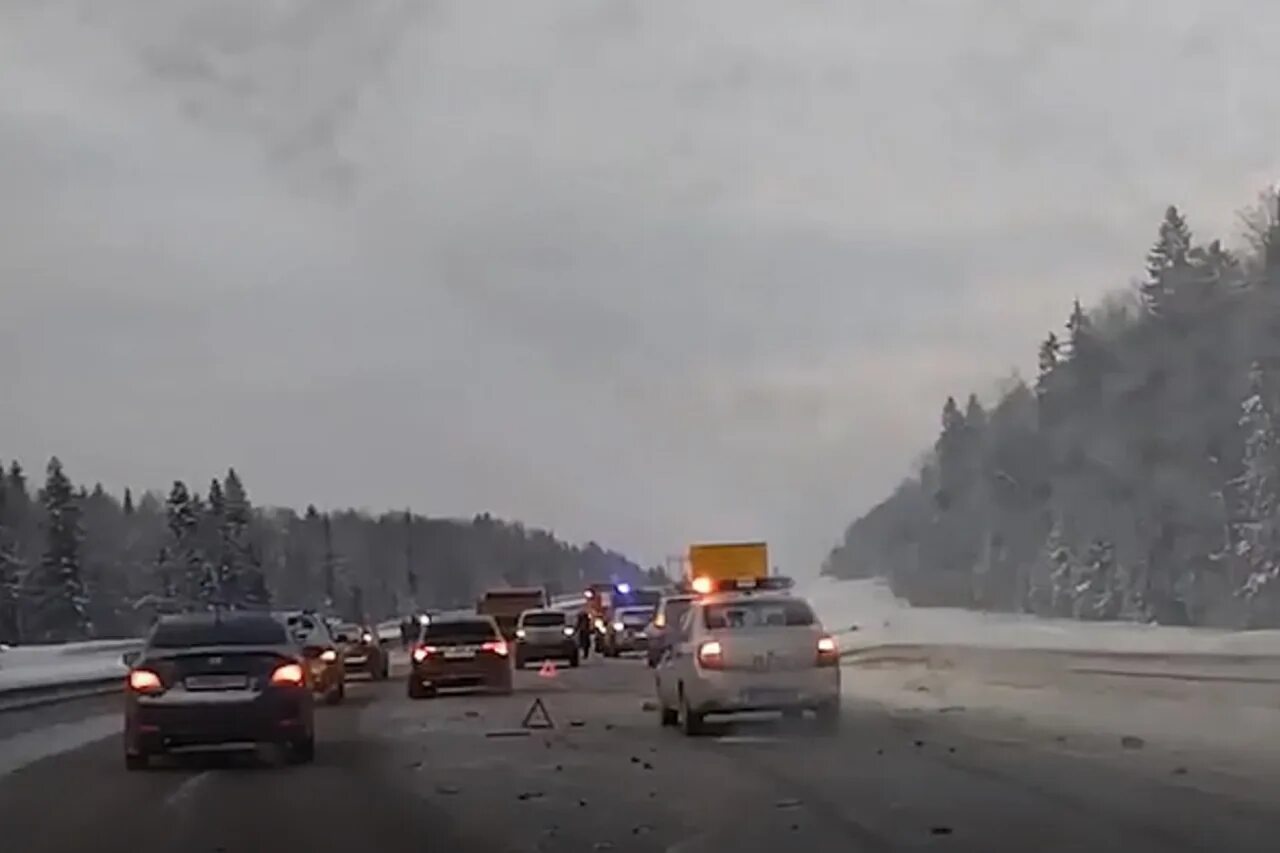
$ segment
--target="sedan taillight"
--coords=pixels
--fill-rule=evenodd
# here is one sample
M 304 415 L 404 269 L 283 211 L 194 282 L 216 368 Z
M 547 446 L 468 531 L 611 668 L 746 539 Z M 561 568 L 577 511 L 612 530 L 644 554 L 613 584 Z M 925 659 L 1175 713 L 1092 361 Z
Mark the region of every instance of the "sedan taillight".
M 305 674 L 302 666 L 296 663 L 289 663 L 278 666 L 272 673 L 270 681 L 273 686 L 288 686 L 299 687 L 304 684 Z
M 433 654 L 439 651 L 437 647 L 426 645 L 419 645 L 414 648 L 412 652 L 412 657 L 414 661 L 420 663 L 424 661 Z
M 136 693 L 147 694 L 157 694 L 164 691 L 164 685 L 159 675 L 154 671 L 147 669 L 133 669 L 128 676 L 128 688 Z
M 509 654 L 508 644 L 503 640 L 497 640 L 495 641 L 488 641 L 482 644 L 482 650 L 505 658 Z

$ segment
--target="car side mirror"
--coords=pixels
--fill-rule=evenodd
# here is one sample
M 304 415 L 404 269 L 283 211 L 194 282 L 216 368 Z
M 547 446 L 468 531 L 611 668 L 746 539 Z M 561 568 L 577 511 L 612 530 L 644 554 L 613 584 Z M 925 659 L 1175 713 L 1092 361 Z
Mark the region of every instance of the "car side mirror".
M 131 651 L 123 653 L 122 657 L 122 662 L 124 666 L 132 668 L 141 657 L 141 652 L 137 651 Z

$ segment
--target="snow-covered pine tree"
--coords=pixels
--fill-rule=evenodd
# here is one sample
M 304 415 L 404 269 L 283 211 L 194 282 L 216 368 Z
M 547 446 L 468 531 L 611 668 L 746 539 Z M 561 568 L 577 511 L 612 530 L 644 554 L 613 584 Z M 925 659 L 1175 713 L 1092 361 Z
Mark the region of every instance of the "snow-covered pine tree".
M 322 555 L 322 576 L 326 610 L 332 611 L 337 603 L 337 557 L 334 550 L 330 515 L 326 513 L 321 516 L 323 550 Z
M 226 506 L 221 482 L 215 477 L 210 483 L 206 505 L 205 522 L 206 530 L 204 538 L 206 557 L 210 564 L 214 599 L 220 606 L 233 606 L 237 600 L 235 570 L 226 517 Z
M 166 502 L 167 522 L 171 537 L 169 556 L 178 596 L 184 608 L 206 607 L 213 597 L 213 586 L 205 557 L 200 546 L 199 537 L 201 517 L 204 512 L 204 505 L 197 495 L 192 494 L 183 481 L 175 481 Z
M 1049 612 L 1057 616 L 1073 616 L 1077 581 L 1080 571 L 1079 561 L 1065 535 L 1060 521 L 1056 520 L 1046 539 L 1045 554 L 1049 567 Z
M 1075 618 L 1085 620 L 1106 620 L 1118 618 L 1123 604 L 1123 590 L 1118 588 L 1117 583 L 1114 548 L 1108 540 L 1096 539 L 1090 546 L 1084 565 L 1080 569 L 1074 588 L 1073 614 Z
M 222 490 L 225 506 L 224 518 L 226 551 L 231 577 L 234 582 L 236 606 L 266 607 L 270 600 L 264 576 L 251 542 L 252 508 L 245 488 L 237 472 L 233 468 L 228 470 L 223 482 Z
M 16 534 L 12 528 L 11 489 L 4 468 L 0 464 L 0 643 L 16 644 L 21 641 L 20 589 L 24 573 L 24 567 L 18 552 Z
M 54 456 L 47 465 L 45 485 L 40 495 L 44 513 L 45 546 L 39 567 L 30 576 L 29 593 L 32 599 L 33 635 L 46 642 L 58 642 L 88 638 L 92 631 L 80 562 L 81 531 L 79 518 L 80 510 L 75 491 L 58 458 Z
M 1240 428 L 1245 435 L 1241 474 L 1236 483 L 1240 503 L 1238 520 L 1235 526 L 1236 555 L 1244 564 L 1246 576 L 1240 591 L 1255 611 L 1271 607 L 1277 591 L 1280 574 L 1280 518 L 1276 515 L 1280 507 L 1280 442 L 1277 435 L 1274 405 L 1268 386 L 1266 371 L 1258 362 L 1251 368 L 1249 392 L 1241 406 Z
M 1160 317 L 1168 315 L 1175 294 L 1176 284 L 1172 279 L 1189 265 L 1189 258 L 1192 248 L 1192 235 L 1184 217 L 1175 206 L 1169 206 L 1159 227 L 1157 240 L 1147 255 L 1147 278 L 1139 287 L 1145 308 L 1152 316 Z

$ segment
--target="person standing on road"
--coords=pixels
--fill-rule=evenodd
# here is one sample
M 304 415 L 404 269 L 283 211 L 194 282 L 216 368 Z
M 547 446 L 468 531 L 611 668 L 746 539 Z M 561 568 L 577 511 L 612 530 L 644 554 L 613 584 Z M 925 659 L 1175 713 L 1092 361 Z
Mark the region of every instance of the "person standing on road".
M 585 609 L 579 612 L 576 622 L 576 631 L 582 659 L 585 660 L 589 658 L 591 645 L 591 620 L 589 615 Z

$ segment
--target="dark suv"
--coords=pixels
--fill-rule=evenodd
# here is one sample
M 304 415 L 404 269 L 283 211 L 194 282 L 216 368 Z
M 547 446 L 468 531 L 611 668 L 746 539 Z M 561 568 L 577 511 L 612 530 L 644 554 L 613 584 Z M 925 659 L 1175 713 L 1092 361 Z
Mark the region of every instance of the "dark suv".
M 313 694 L 308 664 L 280 621 L 266 614 L 218 613 L 164 616 L 153 629 L 142 651 L 125 655 L 125 662 L 130 668 L 126 683 L 124 739 L 125 764 L 131 770 L 146 768 L 150 758 L 176 749 L 237 744 L 252 747 L 265 743 L 283 746 L 295 762 L 310 762 L 314 757 Z
M 412 649 L 408 682 L 408 697 L 415 699 L 428 698 L 442 688 L 475 688 L 503 694 L 512 692 L 513 673 L 509 646 L 492 617 L 475 615 L 437 617 L 422 628 Z

